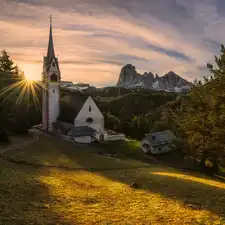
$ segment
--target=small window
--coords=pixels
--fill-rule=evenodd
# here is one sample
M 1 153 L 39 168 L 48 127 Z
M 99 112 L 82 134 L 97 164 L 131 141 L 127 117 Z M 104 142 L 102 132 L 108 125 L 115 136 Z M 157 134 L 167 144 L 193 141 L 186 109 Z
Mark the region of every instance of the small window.
M 55 62 L 54 63 L 53 61 L 52 66 L 55 67 Z
M 91 106 L 89 106 L 89 112 L 91 112 Z
M 157 149 L 160 151 L 161 151 L 161 148 Z
M 87 118 L 86 122 L 89 123 L 93 123 L 93 119 L 91 118 Z
M 53 90 L 53 93 L 55 93 L 55 90 Z
M 153 134 L 152 136 L 152 140 L 155 140 L 155 136 Z

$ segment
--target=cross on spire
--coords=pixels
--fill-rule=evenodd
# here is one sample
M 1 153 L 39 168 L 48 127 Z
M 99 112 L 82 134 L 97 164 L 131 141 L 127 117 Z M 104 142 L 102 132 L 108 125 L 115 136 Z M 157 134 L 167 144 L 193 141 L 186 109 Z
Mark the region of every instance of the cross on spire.
M 49 16 L 50 21 L 50 25 L 52 25 L 52 15 Z

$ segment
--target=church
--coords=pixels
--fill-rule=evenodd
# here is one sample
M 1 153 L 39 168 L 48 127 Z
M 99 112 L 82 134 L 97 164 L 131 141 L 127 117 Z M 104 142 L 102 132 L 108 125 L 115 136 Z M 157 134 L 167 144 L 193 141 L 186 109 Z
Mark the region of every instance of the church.
M 50 27 L 48 47 L 47 54 L 44 58 L 43 66 L 42 81 L 43 88 L 42 97 L 42 129 L 45 131 L 64 136 L 66 136 L 70 139 L 80 143 L 90 143 L 97 140 L 100 141 L 107 140 L 108 133 L 104 128 L 104 117 L 98 107 L 92 96 L 85 96 L 82 94 L 74 96 L 71 94 L 61 97 L 60 96 L 60 86 L 61 76 L 58 59 L 55 55 L 53 40 L 52 27 L 52 21 L 50 18 Z

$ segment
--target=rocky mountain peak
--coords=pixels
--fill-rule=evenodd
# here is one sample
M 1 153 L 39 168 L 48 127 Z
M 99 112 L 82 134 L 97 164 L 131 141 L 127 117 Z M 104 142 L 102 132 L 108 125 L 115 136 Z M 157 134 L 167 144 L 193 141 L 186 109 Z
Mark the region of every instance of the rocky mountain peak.
M 117 86 L 128 87 L 133 87 L 131 88 L 139 87 L 151 89 L 156 90 L 162 90 L 172 92 L 182 92 L 188 90 L 192 85 L 193 84 L 189 82 L 178 75 L 174 72 L 170 71 L 163 76 L 158 76 L 158 74 L 156 74 L 155 78 L 152 72 L 146 72 L 142 75 L 137 72 L 135 67 L 131 64 L 126 64 L 121 70 L 118 81 Z

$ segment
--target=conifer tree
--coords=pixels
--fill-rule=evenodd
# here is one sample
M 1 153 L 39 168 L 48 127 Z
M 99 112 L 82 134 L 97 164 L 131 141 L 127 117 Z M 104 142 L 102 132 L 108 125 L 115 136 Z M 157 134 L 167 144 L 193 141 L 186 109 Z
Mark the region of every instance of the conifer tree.
M 200 159 L 203 166 L 208 159 L 213 164 L 212 168 L 216 171 L 218 168 L 218 164 L 225 160 L 225 88 L 225 49 L 223 45 L 221 45 L 221 53 L 219 57 L 215 56 L 215 61 L 216 65 L 206 64 L 212 74 L 210 81 L 206 79 L 204 85 L 197 82 L 196 83 L 195 87 L 193 87 L 187 98 L 183 107 L 183 111 L 180 116 L 178 115 L 180 119 L 180 125 L 188 142 L 189 148 L 189 154 L 196 158 Z
M 2 52 L 2 55 L 0 57 L 0 67 L 1 71 L 8 73 L 12 73 L 15 72 L 15 68 L 14 63 L 10 58 L 8 54 L 4 49 Z

